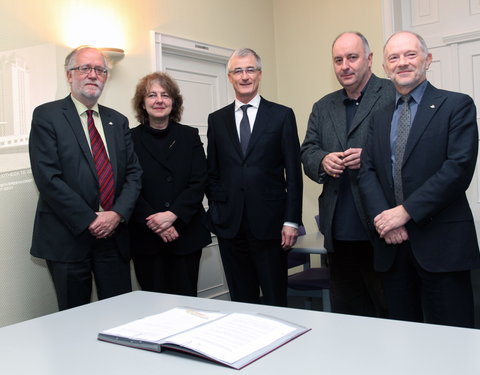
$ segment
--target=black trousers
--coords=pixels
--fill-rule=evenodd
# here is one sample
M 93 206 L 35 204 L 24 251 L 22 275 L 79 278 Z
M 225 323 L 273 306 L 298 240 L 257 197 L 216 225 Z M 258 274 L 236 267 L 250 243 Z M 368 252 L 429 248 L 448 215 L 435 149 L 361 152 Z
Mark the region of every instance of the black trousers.
M 373 264 L 373 247 L 369 241 L 343 241 L 333 240 L 334 252 L 329 252 L 328 257 L 331 279 L 331 293 L 332 311 L 338 313 L 376 317 L 386 317 L 386 301 L 384 296 L 383 287 L 380 274 L 374 271 Z
M 89 303 L 91 299 L 92 285 L 92 274 L 96 284 L 98 299 L 104 299 L 132 291 L 130 273 L 130 263 L 121 257 L 116 244 L 112 238 L 98 240 L 93 239 L 89 256 L 84 260 L 80 262 L 59 262 L 47 260 L 47 265 L 53 281 L 56 292 L 59 310 L 63 310 Z
M 136 276 L 142 290 L 155 292 L 193 296 L 197 296 L 197 287 L 199 271 L 199 266 L 202 253 L 202 248 L 189 254 L 181 255 L 173 254 L 167 251 L 161 250 L 156 254 L 150 255 L 142 255 L 134 256 L 133 261 Z
M 236 237 L 231 239 L 218 238 L 219 246 L 223 265 L 232 301 L 252 303 L 258 303 L 262 302 L 269 305 L 286 306 L 287 302 L 286 292 L 287 286 L 287 269 L 286 252 L 282 249 L 280 240 L 259 240 L 254 237 L 250 230 L 248 223 L 244 217 L 240 230 Z M 262 293 L 262 299 L 260 299 L 260 289 Z
M 392 268 L 383 274 L 384 284 L 389 311 L 389 317 L 393 319 L 474 328 L 474 309 L 470 270 L 455 272 L 428 272 L 419 265 L 414 256 L 409 241 L 400 245 Z

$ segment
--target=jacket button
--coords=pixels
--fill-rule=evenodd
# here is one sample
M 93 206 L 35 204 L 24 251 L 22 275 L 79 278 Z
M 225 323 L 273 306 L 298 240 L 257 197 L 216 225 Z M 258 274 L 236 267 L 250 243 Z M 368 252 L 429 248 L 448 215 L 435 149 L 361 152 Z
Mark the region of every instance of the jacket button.
M 164 206 L 167 208 L 170 207 L 170 203 L 169 202 L 165 202 Z
M 172 182 L 173 181 L 173 177 L 171 176 L 167 176 L 166 179 L 167 182 Z

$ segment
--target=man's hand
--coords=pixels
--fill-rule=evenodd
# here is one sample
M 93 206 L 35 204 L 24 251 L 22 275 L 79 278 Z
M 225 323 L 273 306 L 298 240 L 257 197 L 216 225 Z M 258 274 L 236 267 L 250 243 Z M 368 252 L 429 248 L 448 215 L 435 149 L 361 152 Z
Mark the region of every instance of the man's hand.
M 110 237 L 114 232 L 121 220 L 121 216 L 117 212 L 113 211 L 99 211 L 101 212 L 96 212 L 97 216 L 95 220 L 90 224 L 88 228 L 90 232 L 95 238 L 100 239 L 104 239 Z
M 389 244 L 399 244 L 409 239 L 408 233 L 404 225 L 400 227 L 392 230 L 387 233 L 383 237 L 386 243 Z
M 343 152 L 333 152 L 326 155 L 322 160 L 321 164 L 323 169 L 326 173 L 332 177 L 337 178 L 342 174 L 345 168 L 354 169 L 359 169 L 361 165 L 361 160 L 360 160 L 362 149 L 360 148 L 350 148 Z
M 283 249 L 285 250 L 289 250 L 296 242 L 298 235 L 298 229 L 290 226 L 284 225 L 282 229 L 282 240 L 281 244 Z
M 411 218 L 410 216 L 403 206 L 402 204 L 391 209 L 386 210 L 381 213 L 374 218 L 374 224 L 377 231 L 381 238 L 385 237 L 387 233 L 393 230 L 405 225 Z
M 324 171 L 329 175 L 334 178 L 338 178 L 345 168 L 343 161 L 344 153 L 342 152 L 333 152 L 328 154 L 322 159 L 321 164 Z
M 362 148 L 349 148 L 348 150 L 344 151 L 343 156 L 343 165 L 348 168 L 353 170 L 356 169 L 360 169 L 361 165 L 361 156 Z

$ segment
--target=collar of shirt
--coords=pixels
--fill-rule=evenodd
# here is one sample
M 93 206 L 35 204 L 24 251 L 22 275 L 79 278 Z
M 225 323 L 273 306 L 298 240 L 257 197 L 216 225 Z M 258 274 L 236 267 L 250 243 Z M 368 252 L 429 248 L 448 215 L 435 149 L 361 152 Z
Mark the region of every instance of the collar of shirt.
M 81 121 L 82 127 L 84 131 L 88 145 L 91 149 L 90 141 L 90 137 L 88 129 L 87 115 L 86 111 L 89 109 L 86 106 L 71 95 L 71 98 L 75 106 Z M 109 157 L 109 152 L 104 131 L 103 126 L 99 112 L 98 104 L 96 104 L 90 109 L 94 110 L 93 115 L 95 126 L 103 142 L 106 149 L 107 154 Z
M 244 103 L 240 101 L 237 99 L 235 99 L 235 112 L 239 111 L 239 110 L 241 111 L 240 107 L 246 104 L 250 104 L 250 105 L 258 110 L 261 98 L 259 94 L 257 94 L 250 102 L 246 103 Z
M 414 103 L 419 104 L 423 96 L 427 86 L 428 82 L 426 79 L 409 93 L 413 99 Z M 396 110 L 398 107 L 400 102 L 400 98 L 404 95 L 398 94 L 400 93 L 396 92 Z M 413 122 L 414 115 L 412 112 L 412 120 Z
M 395 109 L 392 117 L 390 137 L 391 157 L 392 169 L 395 162 L 395 148 L 397 133 L 398 124 L 400 116 L 401 100 L 402 95 L 397 92 L 396 95 Z M 410 124 L 413 124 L 419 104 L 423 96 L 428 83 L 428 81 L 426 80 L 412 90 L 412 91 L 408 94 L 412 96 L 413 100 L 410 100 L 409 104 L 410 112 Z
M 350 129 L 354 118 L 361 101 L 364 95 L 364 94 L 366 87 L 362 90 L 360 95 L 357 99 L 353 99 L 347 96 L 345 89 L 343 91 L 342 89 L 343 95 L 343 102 L 345 106 L 346 120 L 346 128 L 347 134 Z
M 364 95 L 371 80 L 371 76 L 370 78 L 367 82 L 364 87 L 361 91 L 359 98 L 355 99 L 351 98 L 348 96 L 346 91 L 344 87 L 341 91 L 342 95 L 342 100 L 345 105 L 352 103 L 360 103 Z
M 97 102 L 92 108 L 87 108 L 84 104 L 79 101 L 72 95 L 71 94 L 71 98 L 76 108 L 78 114 L 81 116 L 85 113 L 85 117 L 86 116 L 86 112 L 88 109 L 92 109 L 94 111 L 93 115 L 96 117 L 99 117 L 99 111 Z
M 240 138 L 240 123 L 242 119 L 243 115 L 243 111 L 240 107 L 246 104 L 250 104 L 251 106 L 247 111 L 248 119 L 249 117 L 250 128 L 253 132 L 253 128 L 256 117 L 258 110 L 261 98 L 258 93 L 251 101 L 247 103 L 243 103 L 236 99 L 235 100 L 235 118 L 237 133 Z

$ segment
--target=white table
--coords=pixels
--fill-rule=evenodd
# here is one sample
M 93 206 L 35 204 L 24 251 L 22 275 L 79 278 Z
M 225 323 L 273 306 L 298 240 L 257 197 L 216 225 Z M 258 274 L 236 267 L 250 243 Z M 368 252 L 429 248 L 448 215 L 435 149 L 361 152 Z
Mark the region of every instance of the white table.
M 76 375 L 193 374 L 197 375 L 236 374 L 235 370 L 190 356 L 171 352 L 157 353 L 101 342 L 96 339 L 98 332 L 133 320 L 181 306 L 227 311 L 262 312 L 313 328 L 309 332 L 244 368 L 240 374 L 345 375 L 430 375 L 480 375 L 480 331 L 476 330 L 377 319 L 310 311 L 144 292 L 137 291 L 128 294 L 9 326 L 0 329 L 0 373 L 7 375 Z

